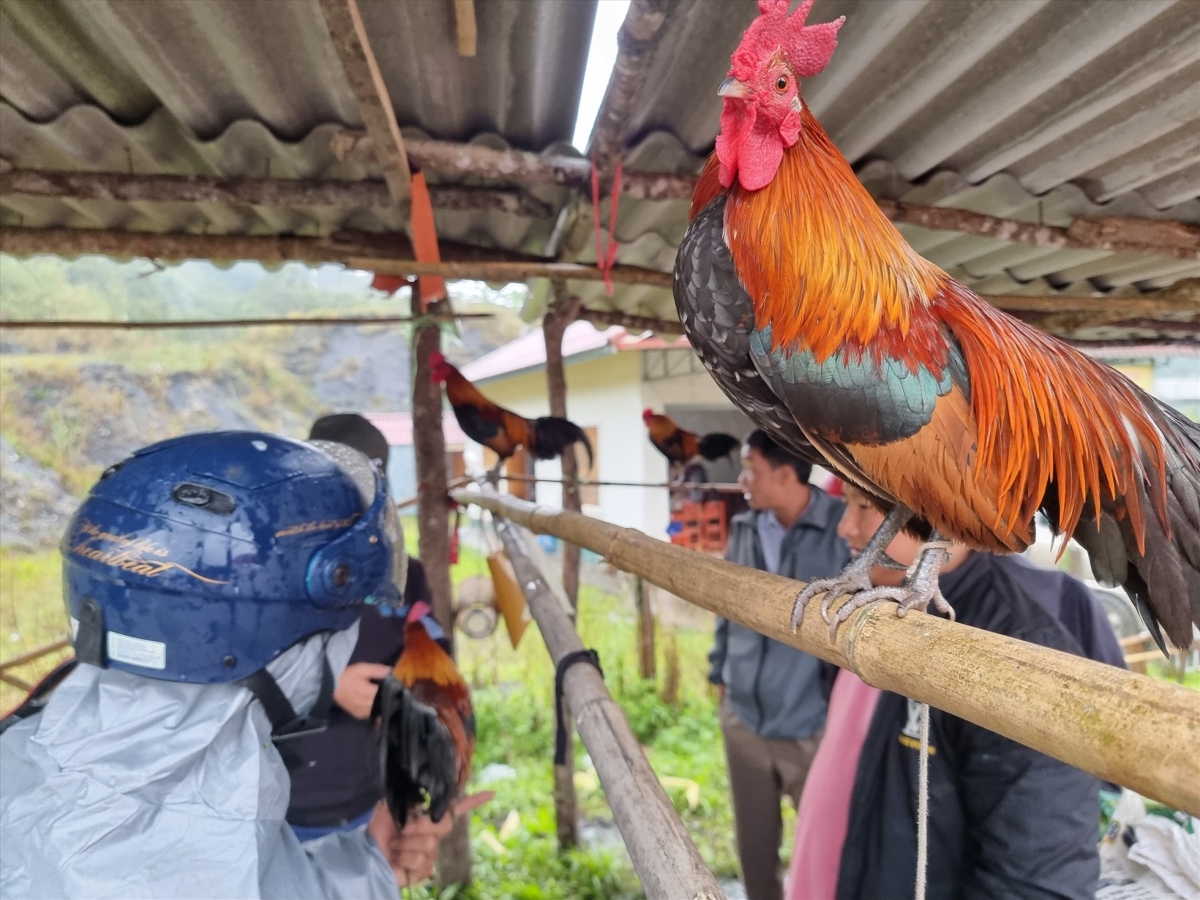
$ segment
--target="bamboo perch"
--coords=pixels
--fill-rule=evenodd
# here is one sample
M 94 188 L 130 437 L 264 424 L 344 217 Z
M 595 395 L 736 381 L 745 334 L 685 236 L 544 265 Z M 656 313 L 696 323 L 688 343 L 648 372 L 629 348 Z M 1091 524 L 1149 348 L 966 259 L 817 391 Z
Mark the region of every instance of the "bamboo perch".
M 639 575 L 677 596 L 756 631 L 855 672 L 866 683 L 927 703 L 1096 775 L 1196 816 L 1200 811 L 1200 692 L 925 614 L 896 615 L 894 604 L 876 603 L 854 612 L 831 642 L 826 624 L 811 603 L 799 634 L 792 634 L 788 623 L 799 582 L 742 567 L 664 543 L 635 530 L 619 527 L 579 514 L 541 508 L 527 502 L 459 490 L 451 495 L 460 503 L 475 503 L 537 532 L 551 534 L 594 551 L 619 568 Z
M 633 864 L 648 898 L 655 900 L 715 900 L 726 897 L 695 846 L 617 704 L 610 695 L 599 672 L 584 662 L 567 667 L 563 679 L 565 696 L 582 740 L 587 748 Z M 550 590 L 512 524 L 498 517 L 495 524 L 554 665 L 569 653 L 585 649 L 557 597 Z

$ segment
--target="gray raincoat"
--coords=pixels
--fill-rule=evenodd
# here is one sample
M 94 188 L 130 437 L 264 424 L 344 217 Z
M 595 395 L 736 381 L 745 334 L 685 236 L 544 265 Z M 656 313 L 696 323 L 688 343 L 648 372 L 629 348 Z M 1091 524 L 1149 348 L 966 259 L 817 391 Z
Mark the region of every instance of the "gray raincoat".
M 54 693 L 44 711 L 11 727 L 0 740 L 0 895 L 5 898 L 383 898 L 400 897 L 394 874 L 364 827 L 301 845 L 285 821 L 290 789 L 289 775 L 270 739 L 271 726 L 260 705 L 243 686 L 174 683 L 80 664 Z M 357 626 L 335 634 L 314 635 L 286 651 L 267 667 L 299 714 L 310 710 L 319 692 L 322 652 L 327 653 L 336 679 L 344 667 L 357 640 Z

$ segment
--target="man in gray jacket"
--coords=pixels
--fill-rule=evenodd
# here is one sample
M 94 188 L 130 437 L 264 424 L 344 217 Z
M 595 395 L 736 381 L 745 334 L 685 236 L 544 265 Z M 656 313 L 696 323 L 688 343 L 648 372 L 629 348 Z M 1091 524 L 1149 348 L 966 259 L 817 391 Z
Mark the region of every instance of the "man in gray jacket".
M 782 896 L 779 850 L 782 834 L 781 800 L 785 795 L 797 804 L 826 721 L 828 665 L 810 655 L 718 617 L 709 678 L 717 686 L 731 788 L 742 879 L 750 900 L 779 900 Z M 751 433 L 742 450 L 743 467 L 740 479 L 750 510 L 733 517 L 726 557 L 730 562 L 804 581 L 839 573 L 850 557 L 848 547 L 836 533 L 845 505 L 808 482 L 812 466 L 780 447 L 761 430 Z

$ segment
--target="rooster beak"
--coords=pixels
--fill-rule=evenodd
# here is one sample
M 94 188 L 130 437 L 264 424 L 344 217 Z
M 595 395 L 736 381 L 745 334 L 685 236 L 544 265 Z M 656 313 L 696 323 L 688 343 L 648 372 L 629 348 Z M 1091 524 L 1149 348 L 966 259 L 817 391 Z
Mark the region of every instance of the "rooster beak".
M 751 89 L 730 75 L 721 84 L 717 93 L 719 97 L 728 98 L 747 99 L 751 97 L 752 93 Z

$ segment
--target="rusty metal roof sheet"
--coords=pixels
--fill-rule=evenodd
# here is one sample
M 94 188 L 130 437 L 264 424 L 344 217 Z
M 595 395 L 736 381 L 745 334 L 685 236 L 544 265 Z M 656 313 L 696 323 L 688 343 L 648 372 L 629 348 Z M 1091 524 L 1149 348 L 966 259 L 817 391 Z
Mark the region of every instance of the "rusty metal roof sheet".
M 810 22 L 848 16 L 832 64 L 804 87 L 807 100 L 874 195 L 1065 226 L 1076 215 L 1129 215 L 1200 221 L 1200 4 L 1186 0 L 817 0 Z M 370 166 L 336 160 L 328 140 L 339 128 L 359 126 L 358 113 L 315 0 L 91 0 L 7 0 L 0 9 L 0 155 L 16 166 L 124 172 L 358 179 L 377 175 Z M 451 1 L 377 2 L 363 4 L 365 23 L 406 136 L 470 141 L 549 154 L 568 154 L 596 0 L 493 0 L 479 4 L 479 54 L 471 60 L 456 56 Z M 697 172 L 715 137 L 720 109 L 715 93 L 741 31 L 755 14 L 755 0 L 670 2 L 649 69 L 633 105 L 624 160 L 630 169 Z M 918 250 L 982 293 L 1134 294 L 1200 275 L 1200 265 L 1175 259 L 1086 251 L 1059 251 L 903 226 Z M 339 228 L 391 231 L 405 226 L 391 209 L 273 209 L 4 198 L 0 205 L 3 224 L 228 233 L 316 234 Z M 668 270 L 686 223 L 686 203 L 621 200 L 618 261 Z M 448 238 L 532 253 L 544 252 L 556 217 L 528 218 L 500 212 L 437 210 L 438 231 Z M 673 318 L 669 291 L 622 285 L 610 299 L 596 283 L 572 285 L 592 305 Z M 528 187 L 556 214 L 569 198 L 564 189 Z M 580 260 L 595 259 L 589 244 Z

